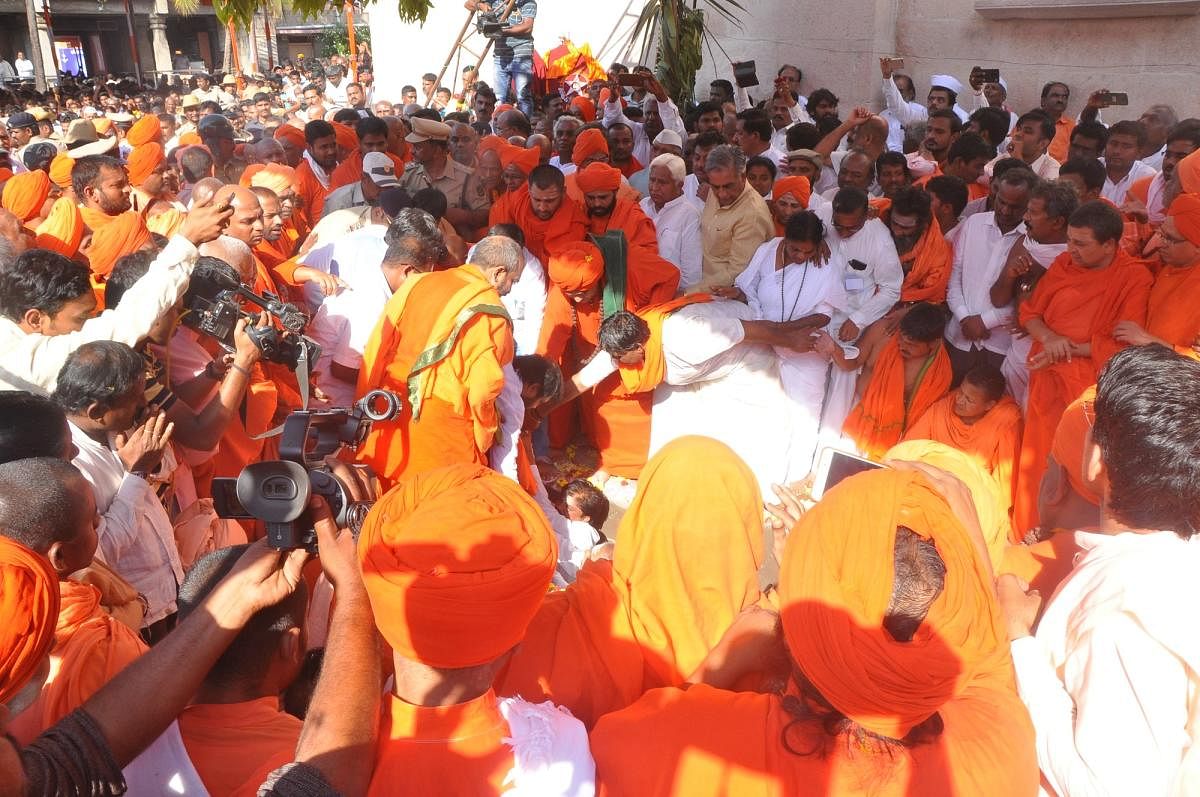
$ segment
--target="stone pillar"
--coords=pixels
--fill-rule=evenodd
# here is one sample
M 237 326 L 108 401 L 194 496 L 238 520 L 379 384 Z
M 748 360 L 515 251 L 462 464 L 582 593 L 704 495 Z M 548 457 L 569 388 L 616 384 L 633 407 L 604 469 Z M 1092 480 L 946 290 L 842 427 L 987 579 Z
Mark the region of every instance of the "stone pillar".
M 172 53 L 166 30 L 168 7 L 167 0 L 155 0 L 153 9 L 149 16 L 149 23 L 153 53 L 154 68 L 155 72 L 164 73 L 172 71 L 173 65 Z

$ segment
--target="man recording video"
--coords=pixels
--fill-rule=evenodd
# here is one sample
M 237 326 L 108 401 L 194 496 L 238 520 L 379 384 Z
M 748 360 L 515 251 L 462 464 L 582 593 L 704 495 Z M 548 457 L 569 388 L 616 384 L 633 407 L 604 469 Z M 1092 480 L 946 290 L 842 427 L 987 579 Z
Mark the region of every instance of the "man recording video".
M 494 39 L 494 87 L 499 104 L 514 102 L 528 118 L 532 112 L 530 87 L 533 76 L 533 39 L 532 32 L 537 6 L 536 0 L 510 0 L 509 4 L 498 0 L 489 3 L 484 0 L 466 0 L 464 7 L 477 12 L 484 16 L 491 15 L 492 19 L 485 18 L 481 27 L 485 34 Z M 502 26 L 497 30 L 493 27 L 497 21 Z M 504 13 L 510 4 L 511 8 L 506 18 Z M 510 88 L 515 89 L 510 95 Z

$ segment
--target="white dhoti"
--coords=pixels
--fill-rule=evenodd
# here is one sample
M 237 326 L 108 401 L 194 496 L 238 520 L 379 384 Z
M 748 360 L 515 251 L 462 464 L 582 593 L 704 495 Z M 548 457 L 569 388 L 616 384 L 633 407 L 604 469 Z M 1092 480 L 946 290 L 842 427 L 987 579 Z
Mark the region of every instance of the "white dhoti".
M 1011 341 L 1011 346 L 1001 367 L 1002 372 L 1006 380 L 1010 392 L 1023 411 L 1027 408 L 1029 382 L 1028 359 L 1032 346 L 1033 338 L 1028 335 L 1018 337 L 1014 336 Z

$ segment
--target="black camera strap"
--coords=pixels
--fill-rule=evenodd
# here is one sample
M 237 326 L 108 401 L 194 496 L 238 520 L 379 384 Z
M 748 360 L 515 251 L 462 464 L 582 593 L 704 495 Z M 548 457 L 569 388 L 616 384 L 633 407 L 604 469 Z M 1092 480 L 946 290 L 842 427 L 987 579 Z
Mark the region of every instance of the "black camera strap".
M 295 370 L 298 385 L 302 400 L 302 410 L 307 411 L 310 391 L 308 362 L 309 354 L 307 347 L 301 347 Z M 257 435 L 251 436 L 250 439 L 256 441 L 281 435 L 284 429 L 284 423 Z

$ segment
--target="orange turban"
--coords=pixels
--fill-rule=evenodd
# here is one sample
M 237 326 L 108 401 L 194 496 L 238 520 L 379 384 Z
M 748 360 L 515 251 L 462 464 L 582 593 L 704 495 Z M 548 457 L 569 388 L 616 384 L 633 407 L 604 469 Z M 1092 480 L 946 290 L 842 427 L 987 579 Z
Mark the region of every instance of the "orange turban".
M 1053 438 L 1051 454 L 1063 469 L 1074 491 L 1080 496 L 1096 506 L 1100 505 L 1102 496 L 1095 485 L 1088 483 L 1084 469 L 1085 450 L 1094 421 L 1094 404 L 1096 396 L 1096 386 L 1089 387 L 1067 407 L 1060 419 Z
M 516 146 L 514 145 L 508 145 L 506 141 L 498 136 L 494 135 L 488 135 L 481 139 L 477 148 L 477 155 L 481 155 L 485 152 L 492 151 L 497 153 L 498 157 L 500 152 L 507 146 Z
M 259 172 L 263 170 L 265 164 L 254 163 L 247 166 L 243 171 L 239 179 L 239 185 L 249 188 L 253 185 L 252 178 Z
M 75 160 L 66 153 L 60 153 L 50 162 L 49 173 L 49 177 L 54 184 L 65 190 L 72 187 L 71 176 Z
M 128 211 L 115 217 L 112 221 L 93 231 L 91 242 L 87 254 L 93 275 L 104 279 L 110 274 L 117 260 L 126 255 L 139 250 L 152 241 L 149 229 L 141 215 L 133 211 Z
M 19 218 L 22 222 L 26 222 L 37 216 L 49 195 L 52 184 L 46 172 L 38 170 L 13 175 L 4 185 L 2 198 L 0 204 Z
M 148 230 L 168 238 L 172 237 L 179 229 L 186 217 L 185 213 L 176 208 L 173 207 L 149 217 L 145 221 Z
M 334 129 L 336 145 L 340 148 L 351 150 L 355 150 L 358 146 L 358 139 L 354 129 L 343 123 L 337 122 L 330 122 Z
M 1173 200 L 1168 209 L 1167 215 L 1172 218 L 1181 235 L 1194 245 L 1200 246 L 1200 194 L 1190 193 L 1182 193 Z
M 165 160 L 165 154 L 162 145 L 154 141 L 138 146 L 129 154 L 126 165 L 130 184 L 139 188 Z
M 57 575 L 44 557 L 6 537 L 0 537 L 0 617 L 4 618 L 0 626 L 0 704 L 7 703 L 23 688 L 40 667 L 52 648 L 60 604 L 60 595 Z
M 550 255 L 548 269 L 550 280 L 564 291 L 582 291 L 598 283 L 604 274 L 604 261 L 602 253 L 594 244 L 584 241 L 572 243 L 560 252 Z
M 271 190 L 280 196 L 296 183 L 295 170 L 291 167 L 281 164 L 268 164 L 252 175 L 250 183 L 251 187 L 263 187 Z
M 540 164 L 540 152 L 535 149 L 527 149 L 511 144 L 501 148 L 498 152 L 502 167 L 506 168 L 510 165 L 515 165 L 519 171 L 527 175 Z
M 811 185 L 809 179 L 803 176 L 789 176 L 777 178 L 773 187 L 772 199 L 777 200 L 785 194 L 790 194 L 796 198 L 804 208 L 808 208 L 811 192 Z
M 112 130 L 113 124 L 112 120 L 106 117 L 97 117 L 92 119 L 92 123 L 99 135 L 104 136 Z
M 964 527 L 923 475 L 907 470 L 880 469 L 853 476 L 834 487 L 815 507 L 807 512 L 789 534 L 781 563 L 779 588 L 784 636 L 795 662 L 817 691 L 837 710 L 868 731 L 897 740 L 960 694 L 973 677 L 1000 664 L 1009 654 L 1004 624 L 994 597 L 991 574 Z M 894 582 L 894 546 L 898 525 L 932 541 L 945 565 L 945 584 L 910 643 L 897 642 L 883 626 Z
M 179 136 L 178 143 L 178 147 L 181 148 L 189 146 L 197 146 L 202 145 L 202 140 L 197 132 L 188 132 Z
M 435 667 L 460 668 L 490 663 L 519 643 L 548 590 L 557 560 L 557 542 L 543 512 L 517 483 L 481 465 L 457 464 L 404 478 L 373 507 L 365 521 L 358 544 L 363 577 L 379 631 L 390 646 L 404 657 Z
M 1181 188 L 1184 193 L 1200 194 L 1200 148 L 1184 158 L 1177 164 L 1176 168 Z
M 497 117 L 504 112 L 515 109 L 515 105 L 508 103 L 503 103 L 496 106 L 493 111 L 493 118 Z
M 578 109 L 584 122 L 588 123 L 596 120 L 596 108 L 595 104 L 589 97 L 581 96 L 576 96 L 571 100 L 570 107 Z
M 49 215 L 36 229 L 36 247 L 53 251 L 68 257 L 73 257 L 78 251 L 82 237 L 84 225 L 78 206 L 67 197 L 61 197 L 55 201 Z
M 593 162 L 583 169 L 577 172 L 576 182 L 581 191 L 585 193 L 608 191 L 615 191 L 620 187 L 622 175 L 620 170 L 600 162 Z
M 572 159 L 577 165 L 598 152 L 609 154 L 609 149 L 607 141 L 603 132 L 593 127 L 582 131 L 577 137 L 575 146 L 572 152 Z
M 126 141 L 132 146 L 136 148 L 152 142 L 162 144 L 162 131 L 161 124 L 157 116 L 153 114 L 146 114 L 139 118 L 131 127 L 126 136 Z
M 306 147 L 306 142 L 303 130 L 292 125 L 288 124 L 284 124 L 275 129 L 273 136 L 276 140 L 286 140 L 298 148 L 302 149 Z

